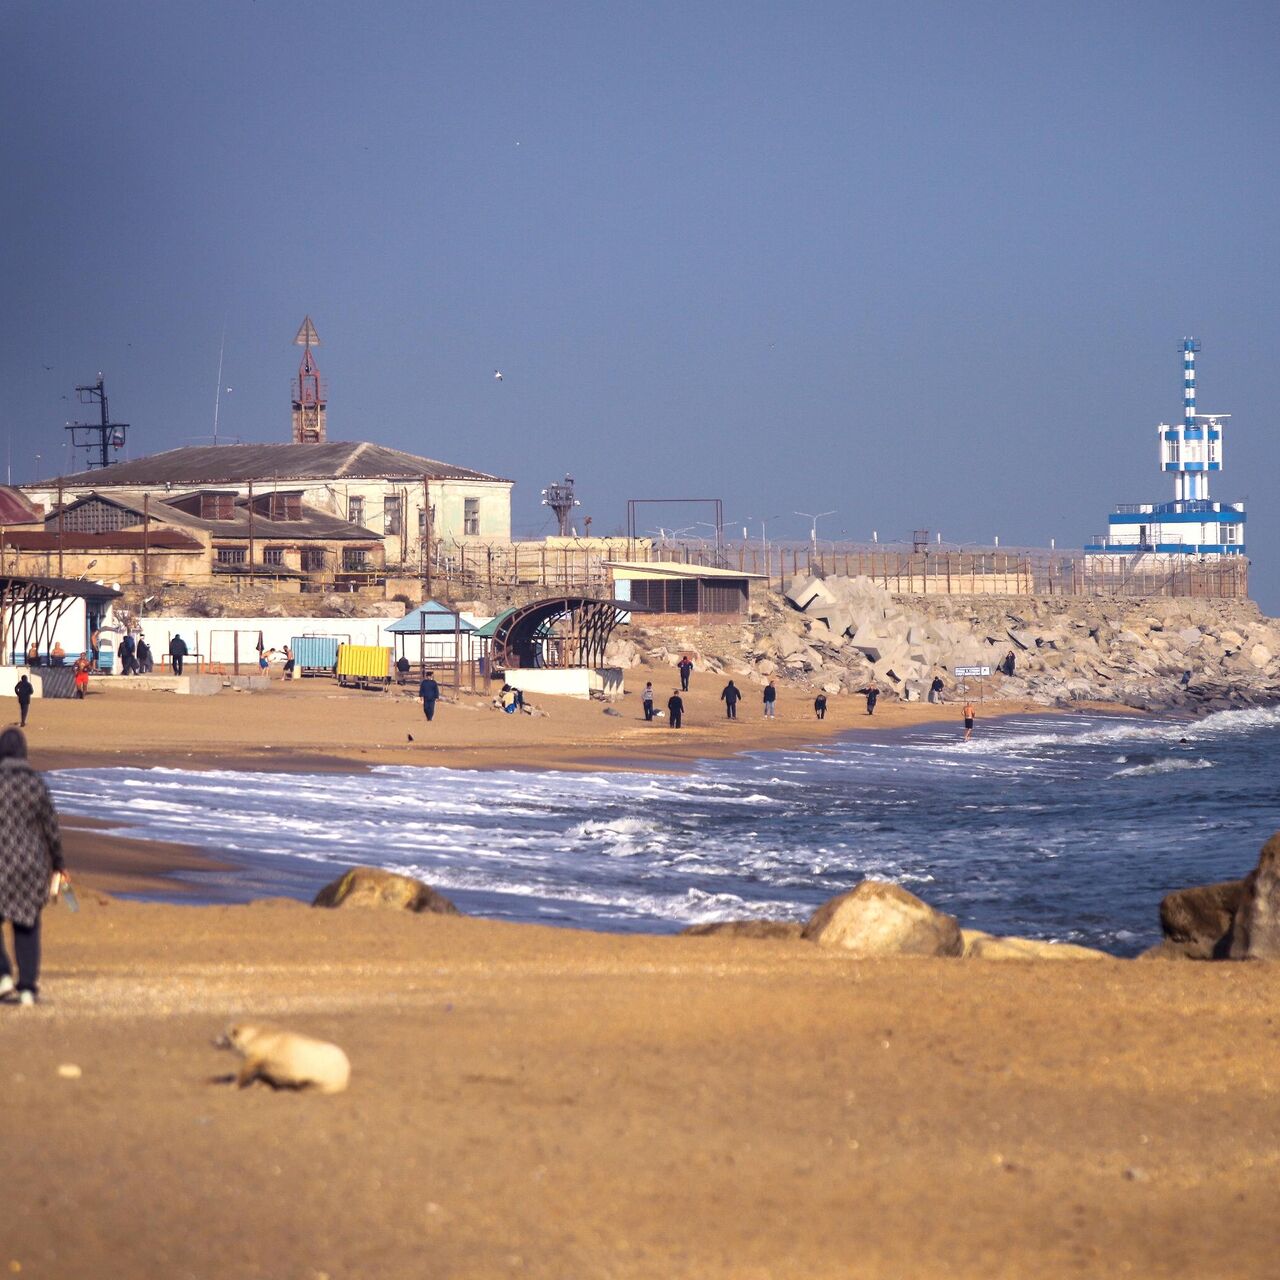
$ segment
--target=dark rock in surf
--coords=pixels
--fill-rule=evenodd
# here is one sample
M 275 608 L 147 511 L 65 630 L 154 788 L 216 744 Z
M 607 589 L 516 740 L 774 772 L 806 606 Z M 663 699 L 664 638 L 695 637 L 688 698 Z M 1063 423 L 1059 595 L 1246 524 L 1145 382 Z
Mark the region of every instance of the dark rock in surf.
M 1166 949 L 1175 949 L 1188 958 L 1204 960 L 1226 958 L 1230 944 L 1233 921 L 1244 891 L 1244 881 L 1236 880 L 1182 889 L 1167 894 L 1160 903 L 1160 918 Z
M 1239 903 L 1236 908 L 1230 937 L 1229 956 L 1233 959 L 1280 959 L 1280 833 L 1276 833 L 1263 845 L 1257 867 L 1243 881 Z

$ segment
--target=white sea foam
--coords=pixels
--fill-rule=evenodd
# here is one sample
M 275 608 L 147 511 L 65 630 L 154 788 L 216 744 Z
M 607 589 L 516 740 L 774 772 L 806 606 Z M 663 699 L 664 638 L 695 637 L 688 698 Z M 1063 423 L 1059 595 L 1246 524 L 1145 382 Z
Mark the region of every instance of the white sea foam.
M 1164 758 L 1145 763 L 1133 765 L 1119 770 L 1112 774 L 1112 778 L 1152 776 L 1182 771 L 1195 771 L 1215 768 L 1214 764 L 1210 761 L 1202 759 Z

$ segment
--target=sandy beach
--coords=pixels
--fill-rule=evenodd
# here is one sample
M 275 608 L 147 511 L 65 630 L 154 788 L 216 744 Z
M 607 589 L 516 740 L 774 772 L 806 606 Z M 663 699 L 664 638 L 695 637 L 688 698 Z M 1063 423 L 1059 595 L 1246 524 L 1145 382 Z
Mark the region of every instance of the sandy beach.
M 192 850 L 124 839 L 77 819 L 66 842 L 83 909 L 46 911 L 44 1001 L 34 1010 L 0 1007 L 0 1067 L 14 1175 L 0 1227 L 0 1266 L 27 1277 L 231 1277 L 784 1277 L 1269 1276 L 1279 1121 L 1271 1070 L 1280 979 L 1274 966 L 1103 961 L 1085 965 L 963 960 L 855 960 L 804 942 L 614 935 L 451 917 L 320 910 L 277 898 L 239 907 L 155 905 L 108 896 L 153 888 L 167 871 L 211 865 Z M 549 702 L 545 720 L 446 705 L 428 727 L 416 702 L 310 685 L 204 699 L 106 692 L 83 703 L 36 703 L 30 725 L 34 761 L 43 768 L 121 764 L 348 769 L 389 761 L 492 767 L 683 766 L 694 756 L 809 742 L 868 723 L 862 700 L 835 702 L 825 723 L 784 693 L 777 723 L 764 723 L 750 698 L 742 722 L 726 725 L 712 682 L 695 678 L 688 731 L 643 724 L 636 694 L 612 718 L 592 703 Z M 269 1020 L 342 1044 L 354 1065 L 350 1091 L 332 1098 L 210 1083 L 235 1065 L 210 1042 L 233 1017 Z M 880 704 L 874 728 L 959 717 L 959 707 Z
M 749 685 L 736 722 L 726 720 L 720 694 L 726 678 L 695 674 L 686 701 L 685 727 L 675 731 L 663 720 L 644 723 L 639 694 L 647 678 L 653 681 L 660 709 L 679 680 L 674 670 L 637 668 L 627 673 L 628 694 L 606 713 L 604 703 L 566 698 L 531 700 L 546 716 L 506 715 L 489 708 L 490 699 L 468 693 L 441 703 L 433 723 L 426 723 L 420 703 L 405 690 L 382 693 L 341 689 L 329 680 L 278 681 L 262 694 L 226 690 L 213 697 L 190 697 L 112 689 L 109 676 L 97 680 L 86 700 L 34 702 L 28 730 L 32 754 L 42 769 L 125 764 L 260 769 L 349 769 L 379 764 L 414 764 L 480 768 L 683 767 L 691 760 L 749 750 L 820 743 L 848 728 L 892 729 L 936 720 L 960 724 L 961 705 L 879 701 L 873 718 L 866 715 L 864 698 L 831 698 L 826 720 L 816 720 L 810 695 L 782 688 L 774 721 L 762 718 L 760 690 Z M 1045 710 L 1033 704 L 1001 703 L 981 706 L 980 715 Z M 16 701 L 9 697 L 7 710 L 16 723 Z
M 0 1263 L 25 1276 L 364 1277 L 602 1276 L 783 1277 L 1270 1276 L 1279 1111 L 1271 1075 L 1280 980 L 1274 967 L 1106 962 L 1084 966 L 962 961 L 852 961 L 804 943 L 614 936 L 462 919 L 316 910 L 279 900 L 230 909 L 142 905 L 88 897 L 80 914 L 48 913 L 46 1003 L 34 1011 L 0 1010 L 0 1057 L 13 1181 L 0 1231 Z M 351 1090 L 334 1098 L 207 1084 L 233 1064 L 209 1043 L 231 1016 L 271 1019 L 342 1044 L 354 1063 Z

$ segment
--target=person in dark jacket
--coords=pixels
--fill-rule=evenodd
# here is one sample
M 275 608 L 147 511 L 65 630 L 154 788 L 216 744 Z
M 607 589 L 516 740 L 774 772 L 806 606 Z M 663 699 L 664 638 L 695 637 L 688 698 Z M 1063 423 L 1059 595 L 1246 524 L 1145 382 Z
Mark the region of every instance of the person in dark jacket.
M 867 715 L 873 715 L 876 703 L 879 696 L 879 690 L 877 685 L 873 682 L 862 691 L 866 697 Z
M 1002 674 L 1008 677 L 1012 677 L 1015 673 L 1016 657 L 1014 651 L 1010 650 L 1005 656 L 999 668 Z
M 669 725 L 673 728 L 682 728 L 682 717 L 684 706 L 679 690 L 674 690 L 668 701 Z
M 406 656 L 402 655 L 396 662 L 395 666 L 397 674 L 397 683 L 400 685 L 405 685 L 411 666 L 410 662 Z
M 941 675 L 935 675 L 930 687 L 928 697 L 929 702 L 941 704 L 945 701 L 944 692 L 944 682 Z
M 681 682 L 681 689 L 688 692 L 690 676 L 694 665 L 688 654 L 684 654 L 681 659 L 678 665 Z
M 170 642 L 169 652 L 173 674 L 181 675 L 183 671 L 183 662 L 188 652 L 187 646 L 180 635 L 175 634 Z
M 132 636 L 126 632 L 123 636 L 118 646 L 117 655 L 120 661 L 120 674 L 128 676 L 136 672 L 136 654 L 135 643 Z
M 765 718 L 774 718 L 777 693 L 777 689 L 772 680 L 769 680 L 763 691 L 763 710 Z
M 432 672 L 428 671 L 419 686 L 419 696 L 422 700 L 425 717 L 428 722 L 433 721 L 436 704 L 440 696 L 440 690 Z
M 730 719 L 736 719 L 736 707 L 741 696 L 741 692 L 730 678 L 728 683 L 722 692 L 721 697 L 726 706 L 726 717 Z
M 28 764 L 25 735 L 12 727 L 0 734 L 0 920 L 9 920 L 13 926 L 17 975 L 16 984 L 9 958 L 0 940 L 0 999 L 16 994 L 19 1004 L 32 1005 L 37 1001 L 40 960 L 40 915 L 45 902 L 62 887 L 63 860 L 57 816 L 49 793 L 40 775 Z
M 30 703 L 34 692 L 34 687 L 24 672 L 15 686 L 14 690 L 18 701 L 20 713 L 20 727 L 24 727 L 27 722 Z
M 825 693 L 820 693 L 816 695 L 814 702 L 814 707 L 816 718 L 820 720 L 825 719 L 827 704 L 827 698 Z
M 139 636 L 135 650 L 137 668 L 140 673 L 145 674 L 151 673 L 153 669 L 153 661 L 150 647 L 143 636 Z

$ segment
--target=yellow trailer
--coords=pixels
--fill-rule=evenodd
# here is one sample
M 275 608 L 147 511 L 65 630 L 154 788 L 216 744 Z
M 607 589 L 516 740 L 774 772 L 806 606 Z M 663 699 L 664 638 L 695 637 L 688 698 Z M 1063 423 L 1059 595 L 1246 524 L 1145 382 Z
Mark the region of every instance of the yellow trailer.
M 344 643 L 338 647 L 336 673 L 341 684 L 365 685 L 374 682 L 379 682 L 389 686 L 392 675 L 392 648 L 388 646 L 358 645 Z

